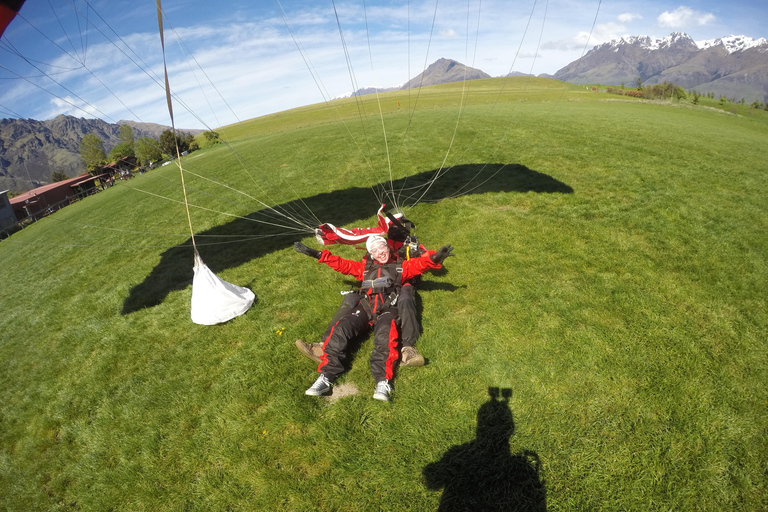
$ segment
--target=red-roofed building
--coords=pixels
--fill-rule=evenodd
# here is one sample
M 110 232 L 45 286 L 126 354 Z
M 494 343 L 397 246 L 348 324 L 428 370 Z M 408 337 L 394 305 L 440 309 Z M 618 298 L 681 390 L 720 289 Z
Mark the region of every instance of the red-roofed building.
M 16 196 L 10 199 L 10 203 L 19 222 L 28 217 L 42 217 L 74 201 L 96 192 L 97 180 L 107 179 L 106 175 L 95 176 L 85 174 L 77 177 L 41 186 L 30 191 Z

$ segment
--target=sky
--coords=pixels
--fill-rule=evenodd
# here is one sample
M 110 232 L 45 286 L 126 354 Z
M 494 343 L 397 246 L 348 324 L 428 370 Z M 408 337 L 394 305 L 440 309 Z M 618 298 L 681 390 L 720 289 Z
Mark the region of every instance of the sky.
M 11 22 L 0 40 L 0 118 L 51 119 L 61 114 L 99 118 L 112 123 L 122 120 L 171 125 L 163 79 L 163 57 L 167 65 L 176 128 L 185 129 L 209 129 L 300 106 L 324 102 L 364 87 L 396 87 L 414 77 L 439 58 L 453 59 L 497 77 L 513 71 L 534 74 L 553 74 L 595 46 L 625 36 L 664 37 L 674 32 L 684 32 L 698 42 L 734 35 L 768 39 L 768 0 L 703 1 L 682 4 L 671 0 L 621 1 L 599 0 L 223 0 L 166 0 L 162 3 L 165 53 L 162 48 L 155 2 L 128 0 L 26 0 L 17 17 Z

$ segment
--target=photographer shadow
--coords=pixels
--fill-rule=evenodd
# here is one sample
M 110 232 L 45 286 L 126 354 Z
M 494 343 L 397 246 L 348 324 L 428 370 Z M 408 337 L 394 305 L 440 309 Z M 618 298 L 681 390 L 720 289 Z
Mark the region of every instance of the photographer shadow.
M 508 388 L 502 390 L 502 399 L 498 400 L 499 388 L 489 388 L 490 399 L 478 409 L 476 439 L 466 444 L 451 447 L 440 460 L 429 464 L 422 470 L 428 490 L 443 490 L 438 512 L 473 511 L 516 512 L 529 511 L 546 512 L 546 489 L 540 478 L 540 459 L 535 452 L 527 450 L 511 455 L 509 441 L 514 432 L 514 423 L 509 401 L 512 391 Z

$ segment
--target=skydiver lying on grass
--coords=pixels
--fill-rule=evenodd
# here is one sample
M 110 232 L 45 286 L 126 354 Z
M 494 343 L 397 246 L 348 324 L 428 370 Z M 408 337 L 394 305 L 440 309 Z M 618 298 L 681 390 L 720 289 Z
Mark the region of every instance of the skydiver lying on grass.
M 351 339 L 372 327 L 374 332 L 374 349 L 370 358 L 371 372 L 377 384 L 373 398 L 387 402 L 390 395 L 395 363 L 398 359 L 397 298 L 404 282 L 417 276 L 430 269 L 440 269 L 445 258 L 453 255 L 451 245 L 445 245 L 438 252 L 428 251 L 421 256 L 400 262 L 396 261 L 385 239 L 378 236 L 371 236 L 366 243 L 367 252 L 361 261 L 348 260 L 331 254 L 328 250 L 318 251 L 297 242 L 293 245 L 297 251 L 315 258 L 341 273 L 355 277 L 361 282 L 358 304 L 352 311 L 343 315 L 332 327 L 328 336 L 323 343 L 323 353 L 318 367 L 319 377 L 304 394 L 315 396 L 323 395 L 330 391 L 332 384 L 344 370 L 343 363 L 346 357 L 346 348 Z
M 409 367 L 418 367 L 425 365 L 425 359 L 414 346 L 420 335 L 420 331 L 415 302 L 415 286 L 420 277 L 418 276 L 402 284 L 396 304 L 399 321 L 401 341 L 401 357 L 399 365 Z M 411 233 L 415 226 L 405 216 L 400 216 L 397 223 L 389 223 L 386 240 L 391 252 L 398 261 L 419 257 L 428 251 Z M 350 293 L 345 296 L 339 308 L 327 328 L 321 339 L 326 340 L 330 334 L 332 327 L 344 315 L 354 310 L 360 300 L 360 294 Z M 309 344 L 300 339 L 295 342 L 298 349 L 306 356 L 320 364 L 323 351 L 323 342 Z

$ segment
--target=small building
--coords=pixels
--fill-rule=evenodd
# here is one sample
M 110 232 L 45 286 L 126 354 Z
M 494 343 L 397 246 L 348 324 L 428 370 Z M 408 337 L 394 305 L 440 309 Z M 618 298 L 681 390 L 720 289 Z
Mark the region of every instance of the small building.
M 15 225 L 18 221 L 9 200 L 8 195 L 9 190 L 0 191 L 0 232 L 1 232 Z
M 96 191 L 95 181 L 100 178 L 85 174 L 77 177 L 41 186 L 30 191 L 11 198 L 10 202 L 16 217 L 20 221 L 28 217 L 42 217 L 76 200 Z

